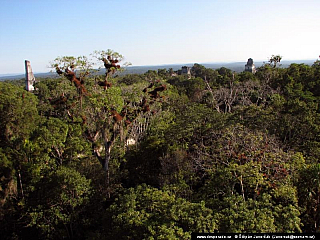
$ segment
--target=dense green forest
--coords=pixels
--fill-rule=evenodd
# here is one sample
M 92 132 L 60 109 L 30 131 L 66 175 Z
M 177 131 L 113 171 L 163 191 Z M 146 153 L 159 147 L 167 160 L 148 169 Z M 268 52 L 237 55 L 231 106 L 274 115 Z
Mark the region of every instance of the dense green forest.
M 279 68 L 280 58 L 273 57 L 253 74 L 249 72 L 235 73 L 224 67 L 214 70 L 195 63 L 191 70 L 191 75 L 177 75 L 170 69 L 161 69 L 140 74 L 118 75 L 122 58 L 120 54 L 110 51 L 95 52 L 96 60 L 101 62 L 106 74 L 101 76 L 94 73 L 93 65 L 87 57 L 58 57 L 51 64 L 58 77 L 53 79 L 40 79 L 35 85 L 36 90 L 31 93 L 24 90 L 24 81 L 0 82 L 0 222 L 2 239 L 190 239 L 191 232 L 285 233 L 320 232 L 320 60 L 311 65 L 292 64 L 287 68 Z

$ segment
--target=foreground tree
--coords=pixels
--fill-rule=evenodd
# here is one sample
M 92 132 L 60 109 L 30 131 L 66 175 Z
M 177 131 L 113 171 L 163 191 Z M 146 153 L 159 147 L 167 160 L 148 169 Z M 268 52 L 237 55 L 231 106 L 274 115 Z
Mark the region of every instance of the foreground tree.
M 77 100 L 71 104 L 71 108 L 65 112 L 72 122 L 78 121 L 75 119 L 82 119 L 83 134 L 87 140 L 92 146 L 92 153 L 98 159 L 106 173 L 106 184 L 109 185 L 110 179 L 110 168 L 109 168 L 112 150 L 115 146 L 123 148 L 129 135 L 136 143 L 142 134 L 146 130 L 150 123 L 150 119 L 154 117 L 156 112 L 164 98 L 162 92 L 166 90 L 166 85 L 158 81 L 152 81 L 142 89 L 129 92 L 123 92 L 124 88 L 120 88 L 113 76 L 121 69 L 120 63 L 123 59 L 122 55 L 109 49 L 108 51 L 95 51 L 92 59 L 84 57 L 67 57 L 57 58 L 52 64 L 58 74 L 63 77 L 71 81 L 76 87 L 80 101 L 80 107 Z M 105 67 L 105 74 L 104 78 L 93 74 L 90 79 L 90 73 L 94 73 L 93 66 Z M 65 92 L 59 99 L 68 101 Z M 72 109 L 77 109 L 77 111 L 72 111 Z M 124 66 L 129 65 L 125 62 Z

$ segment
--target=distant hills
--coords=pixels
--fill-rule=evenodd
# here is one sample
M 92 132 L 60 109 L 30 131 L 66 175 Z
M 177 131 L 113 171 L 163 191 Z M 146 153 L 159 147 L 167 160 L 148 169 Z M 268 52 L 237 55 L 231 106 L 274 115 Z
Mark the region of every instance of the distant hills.
M 121 74 L 142 74 L 150 70 L 156 70 L 165 68 L 167 69 L 171 68 L 175 71 L 181 69 L 182 66 L 187 66 L 192 67 L 195 63 L 189 63 L 185 64 L 174 64 L 162 65 L 140 66 L 133 66 L 127 67 L 125 71 Z M 244 67 L 247 62 L 230 62 L 228 63 L 199 63 L 207 68 L 217 69 L 223 67 L 230 69 L 236 72 L 240 72 L 244 71 Z M 297 64 L 303 63 L 308 65 L 312 65 L 315 60 L 294 60 L 288 61 L 281 61 L 282 67 L 286 68 L 293 63 L 299 63 Z M 25 74 L 11 75 L 8 74 L 0 76 L 0 81 L 9 80 L 15 80 L 25 78 Z M 52 78 L 57 77 L 57 74 L 53 72 L 49 72 L 45 73 L 36 73 L 34 74 L 36 78 Z M 265 62 L 254 62 L 255 66 L 260 67 Z M 101 69 L 101 75 L 106 71 L 103 69 Z

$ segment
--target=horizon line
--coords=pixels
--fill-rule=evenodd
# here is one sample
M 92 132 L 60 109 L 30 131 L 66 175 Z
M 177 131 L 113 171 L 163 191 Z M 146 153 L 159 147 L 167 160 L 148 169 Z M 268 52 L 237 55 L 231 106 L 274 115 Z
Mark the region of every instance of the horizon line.
M 201 64 L 199 65 L 206 64 L 223 64 L 242 63 L 246 63 L 246 61 L 224 61 L 220 62 L 206 62 L 180 63 L 176 63 L 160 64 L 142 65 L 131 65 L 124 68 L 141 67 L 152 67 L 163 66 L 178 65 L 185 66 L 183 65 Z M 10 73 L 0 74 L 0 77 L 12 77 L 21 75 L 25 75 L 25 72 L 21 73 Z M 319 59 L 313 60 L 315 59 L 286 59 L 281 61 L 283 62 L 290 61 L 288 62 L 297 61 L 316 61 Z M 32 72 L 35 74 L 47 74 L 51 72 L 49 71 L 47 72 Z M 266 60 L 254 60 L 253 58 L 254 62 L 260 63 L 267 62 Z

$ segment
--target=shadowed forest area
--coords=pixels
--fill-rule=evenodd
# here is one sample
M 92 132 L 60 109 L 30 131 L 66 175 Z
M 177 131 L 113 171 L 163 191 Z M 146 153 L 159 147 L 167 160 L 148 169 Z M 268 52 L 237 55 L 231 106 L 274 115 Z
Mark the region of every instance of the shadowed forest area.
M 27 92 L 22 81 L 0 82 L 0 216 L 1 238 L 6 239 L 190 239 L 192 232 L 251 233 L 279 233 L 320 232 L 320 60 L 315 61 L 313 65 L 293 64 L 286 68 L 279 68 L 280 59 L 273 57 L 253 74 L 249 72 L 236 73 L 224 67 L 214 70 L 195 63 L 191 69 L 191 75 L 175 75 L 172 69 L 151 70 L 143 74 L 116 75 L 121 71 L 123 56 L 110 50 L 95 52 L 95 59 L 105 71 L 105 75 L 97 75 L 88 57 L 59 57 L 50 64 L 60 78 L 37 79 L 34 92 Z

